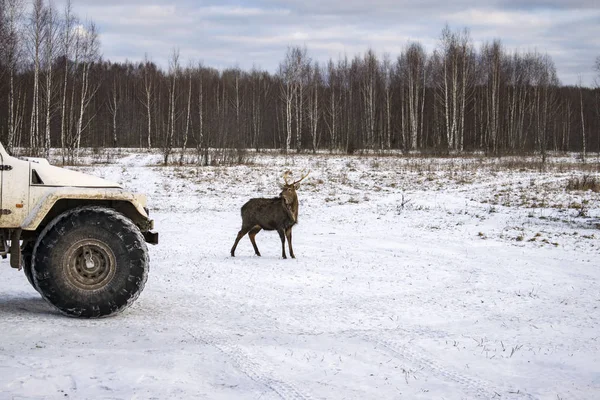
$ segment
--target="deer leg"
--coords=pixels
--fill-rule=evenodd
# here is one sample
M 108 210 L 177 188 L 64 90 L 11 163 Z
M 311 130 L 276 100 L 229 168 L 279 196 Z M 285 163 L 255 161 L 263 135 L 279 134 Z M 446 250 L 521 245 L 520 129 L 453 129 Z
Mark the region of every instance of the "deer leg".
M 245 234 L 249 232 L 252 227 L 248 227 L 242 226 L 242 229 L 239 231 L 234 244 L 231 250 L 231 256 L 235 258 L 235 254 L 234 254 L 239 241 Z
M 285 235 L 286 233 L 289 249 L 289 251 L 291 258 L 295 258 L 292 246 L 292 228 L 287 228 L 285 232 Z
M 282 229 L 278 229 L 278 232 L 281 240 L 282 248 L 282 258 L 285 259 L 287 258 L 285 250 L 285 231 Z
M 255 241 L 255 237 L 256 235 L 262 228 L 258 227 L 260 226 L 256 226 L 250 230 L 248 234 L 251 242 L 254 248 L 255 252 L 255 253 L 257 256 L 261 256 L 261 255 L 258 249 L 257 245 Z

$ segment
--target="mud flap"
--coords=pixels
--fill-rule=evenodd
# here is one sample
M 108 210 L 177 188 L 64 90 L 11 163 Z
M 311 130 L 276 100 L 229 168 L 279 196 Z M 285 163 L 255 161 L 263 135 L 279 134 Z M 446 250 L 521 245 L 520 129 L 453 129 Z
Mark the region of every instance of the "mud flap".
M 22 267 L 22 257 L 20 245 L 20 239 L 22 230 L 20 229 L 13 230 L 10 238 L 11 242 L 10 251 L 10 267 L 20 270 Z
M 158 238 L 159 234 L 154 232 L 147 231 L 142 233 L 146 242 L 154 245 L 158 244 Z

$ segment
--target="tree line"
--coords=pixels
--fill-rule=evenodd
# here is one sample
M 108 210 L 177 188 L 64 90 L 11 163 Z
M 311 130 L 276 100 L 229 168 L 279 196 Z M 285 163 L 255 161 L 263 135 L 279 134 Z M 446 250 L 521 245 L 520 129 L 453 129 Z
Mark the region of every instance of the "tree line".
M 419 42 L 410 42 L 398 56 L 379 56 L 372 50 L 350 57 L 346 55 L 322 64 L 312 60 L 306 47 L 289 47 L 276 72 L 230 68 L 221 71 L 199 63 L 183 65 L 175 48 L 170 55 L 167 69 L 160 68 L 146 56 L 143 62 L 113 63 L 102 59 L 98 31 L 92 21 L 81 21 L 68 1 L 63 11 L 42 0 L 34 0 L 26 13 L 25 0 L 0 0 L 0 138 L 7 149 L 26 148 L 31 154 L 48 155 L 51 147 L 61 147 L 64 161 L 74 161 L 81 147 L 141 147 L 162 149 L 165 162 L 172 161 L 185 149 L 196 148 L 200 162 L 209 163 L 209 149 L 280 149 L 285 152 L 327 150 L 351 153 L 364 150 L 383 151 L 389 150 L 450 152 L 481 151 L 491 155 L 535 152 L 544 158 L 549 151 L 600 152 L 600 88 L 561 85 L 551 56 L 534 51 L 521 52 L 507 50 L 499 38 L 476 47 L 467 29 L 454 31 L 444 26 L 436 49 L 428 54 Z M 600 56 L 594 66 L 600 78 Z

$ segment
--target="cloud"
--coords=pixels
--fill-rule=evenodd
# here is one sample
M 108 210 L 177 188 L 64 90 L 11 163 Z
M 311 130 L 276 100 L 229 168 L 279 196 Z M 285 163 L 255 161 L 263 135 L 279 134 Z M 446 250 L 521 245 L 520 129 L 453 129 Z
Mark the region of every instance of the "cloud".
M 271 16 L 273 17 L 289 15 L 291 11 L 284 9 L 274 9 L 272 10 L 253 7 L 227 6 L 213 6 L 209 7 L 201 7 L 196 14 L 199 16 L 216 17 L 241 17 L 245 18 L 249 17 L 266 16 Z
M 98 23 L 104 57 L 115 61 L 143 59 L 145 52 L 163 66 L 173 48 L 179 48 L 184 62 L 202 60 L 207 65 L 219 68 L 235 66 L 248 69 L 256 65 L 274 72 L 289 45 L 306 45 L 313 60 L 324 62 L 347 54 L 352 56 L 371 48 L 381 55 L 386 52 L 395 58 L 410 41 L 420 41 L 430 53 L 436 48 L 443 26 L 447 23 L 454 29 L 468 27 L 476 45 L 500 37 L 507 50 L 534 50 L 551 54 L 557 66 L 559 76 L 564 83 L 575 83 L 580 74 L 586 83 L 591 84 L 593 74 L 592 67 L 595 57 L 600 54 L 600 4 L 595 0 L 538 0 L 530 1 L 504 0 L 486 1 L 456 0 L 452 2 L 429 0 L 418 2 L 403 0 L 269 0 L 222 1 L 207 0 L 200 3 L 194 0 L 102 1 L 101 5 L 91 0 L 74 0 L 75 11 L 82 17 L 88 16 Z

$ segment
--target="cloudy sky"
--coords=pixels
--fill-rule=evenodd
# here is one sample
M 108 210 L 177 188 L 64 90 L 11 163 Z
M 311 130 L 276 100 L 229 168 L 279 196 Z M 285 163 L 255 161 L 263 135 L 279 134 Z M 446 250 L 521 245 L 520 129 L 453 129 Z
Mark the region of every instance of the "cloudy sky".
M 141 60 L 146 52 L 153 61 L 163 66 L 174 48 L 178 48 L 184 64 L 202 62 L 206 65 L 218 68 L 234 66 L 249 69 L 254 66 L 274 72 L 289 45 L 306 45 L 313 60 L 324 61 L 345 54 L 352 56 L 372 48 L 379 54 L 389 53 L 394 59 L 410 41 L 420 41 L 430 53 L 437 45 L 441 30 L 447 22 L 453 30 L 468 27 L 476 46 L 499 37 L 508 50 L 534 50 L 550 54 L 555 62 L 561 82 L 574 85 L 580 75 L 585 85 L 592 84 L 594 59 L 600 55 L 600 0 L 499 0 L 493 1 L 449 0 L 422 0 L 418 2 L 402 0 L 249 0 L 242 1 L 142 0 L 72 0 L 75 11 L 80 17 L 93 19 L 100 29 L 103 57 L 112 61 Z M 61 8 L 65 0 L 56 0 L 55 4 Z

